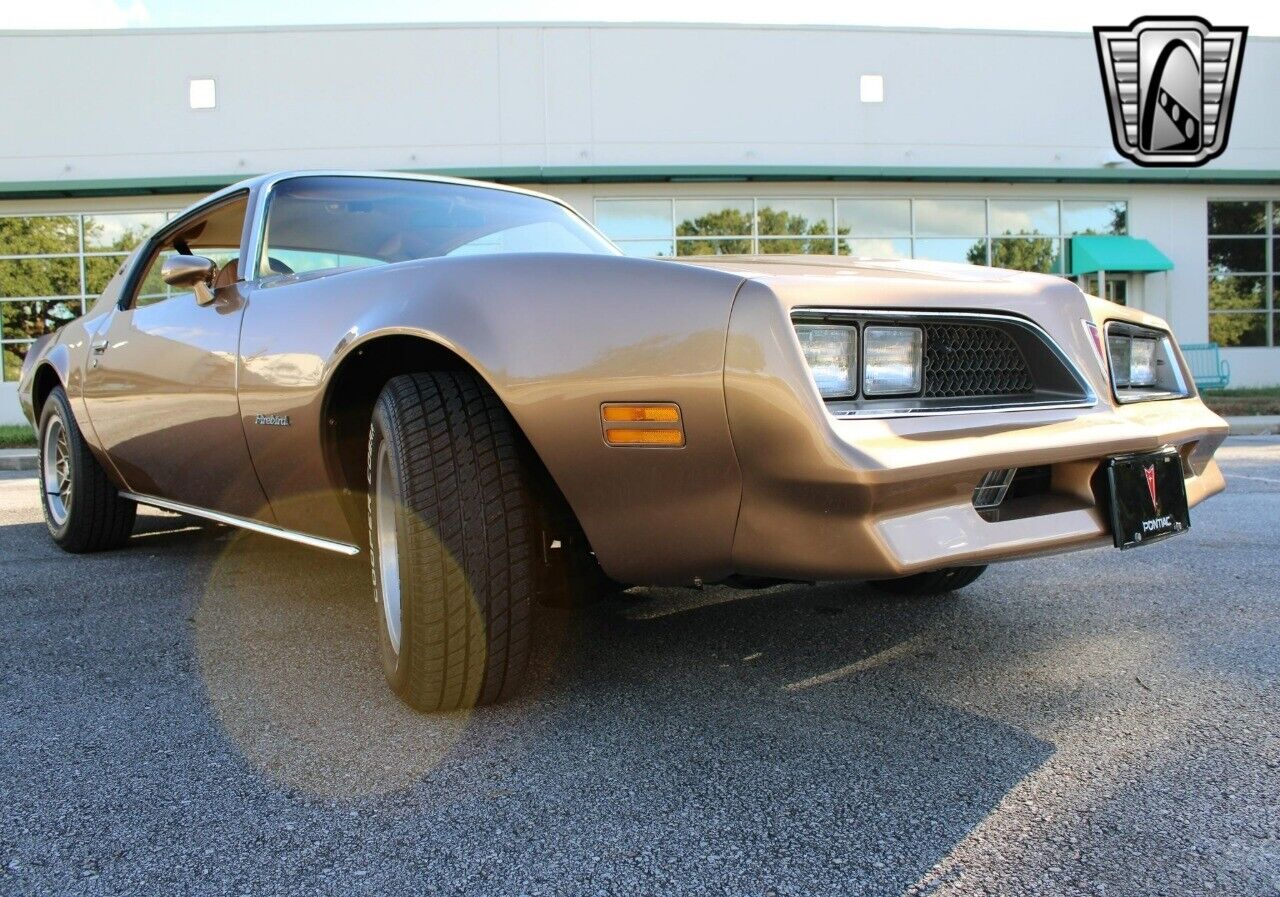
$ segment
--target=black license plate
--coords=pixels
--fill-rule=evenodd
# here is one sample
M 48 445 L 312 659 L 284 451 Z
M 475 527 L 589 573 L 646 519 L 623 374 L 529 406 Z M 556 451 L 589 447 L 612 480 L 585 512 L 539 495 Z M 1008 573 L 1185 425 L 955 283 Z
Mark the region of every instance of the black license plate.
M 1181 458 L 1175 450 L 1156 453 L 1112 458 L 1107 461 L 1107 479 L 1109 486 L 1113 537 L 1116 547 L 1126 549 L 1144 545 L 1185 532 L 1190 528 L 1189 511 Z

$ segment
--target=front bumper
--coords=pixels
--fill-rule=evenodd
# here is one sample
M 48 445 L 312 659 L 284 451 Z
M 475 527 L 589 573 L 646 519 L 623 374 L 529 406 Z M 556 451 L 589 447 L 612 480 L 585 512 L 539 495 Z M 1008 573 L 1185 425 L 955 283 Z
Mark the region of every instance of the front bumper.
M 1107 456 L 1175 447 L 1181 453 L 1189 503 L 1193 506 L 1226 487 L 1212 455 L 1227 434 L 1227 425 L 1195 398 L 1115 407 L 1101 403 L 1090 408 L 840 421 L 827 415 L 826 426 L 786 445 L 772 443 L 785 437 L 780 429 L 756 432 L 751 447 L 737 446 L 744 473 L 743 501 L 734 543 L 734 569 L 745 574 L 794 579 L 878 578 L 959 565 L 971 565 L 1111 543 L 1108 512 L 1095 495 L 1094 476 Z M 1025 497 L 1002 508 L 1001 519 L 987 520 L 972 506 L 973 489 L 987 470 L 1044 465 L 1051 467 L 1051 485 L 1047 494 Z

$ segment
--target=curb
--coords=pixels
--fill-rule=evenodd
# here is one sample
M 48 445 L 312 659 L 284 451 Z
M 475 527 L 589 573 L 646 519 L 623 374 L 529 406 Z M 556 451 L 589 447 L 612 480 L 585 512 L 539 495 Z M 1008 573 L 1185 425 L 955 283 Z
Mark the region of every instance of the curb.
M 1230 427 L 1229 435 L 1233 436 L 1250 435 L 1275 435 L 1280 434 L 1280 415 L 1260 415 L 1256 416 L 1230 416 L 1225 419 Z
M 34 470 L 38 468 L 36 449 L 6 449 L 0 451 L 0 471 L 19 471 Z
M 1230 426 L 1229 436 L 1266 435 L 1280 435 L 1280 424 L 1261 423 L 1253 424 L 1239 424 L 1232 422 Z

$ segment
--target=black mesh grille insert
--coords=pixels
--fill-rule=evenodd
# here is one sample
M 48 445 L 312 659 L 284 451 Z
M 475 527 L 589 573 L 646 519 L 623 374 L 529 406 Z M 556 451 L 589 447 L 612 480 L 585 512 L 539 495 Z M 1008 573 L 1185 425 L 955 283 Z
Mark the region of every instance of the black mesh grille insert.
M 1001 330 L 988 325 L 963 323 L 929 323 L 924 325 L 925 336 L 924 363 L 924 397 L 947 398 L 1020 395 L 1033 393 L 1035 386 L 1029 367 L 1022 353 L 1012 338 Z

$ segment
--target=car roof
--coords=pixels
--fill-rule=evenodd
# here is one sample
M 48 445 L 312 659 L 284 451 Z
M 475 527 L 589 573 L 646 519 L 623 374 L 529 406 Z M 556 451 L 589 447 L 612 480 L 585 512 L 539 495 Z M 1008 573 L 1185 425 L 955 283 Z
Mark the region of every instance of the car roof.
M 355 177 L 408 180 L 451 184 L 503 191 L 544 199 L 568 207 L 564 201 L 555 196 L 515 186 L 486 181 L 431 174 L 371 170 L 321 169 L 295 169 L 266 173 L 242 180 L 219 190 L 199 201 L 198 206 L 247 189 L 268 188 L 281 181 L 305 177 Z

